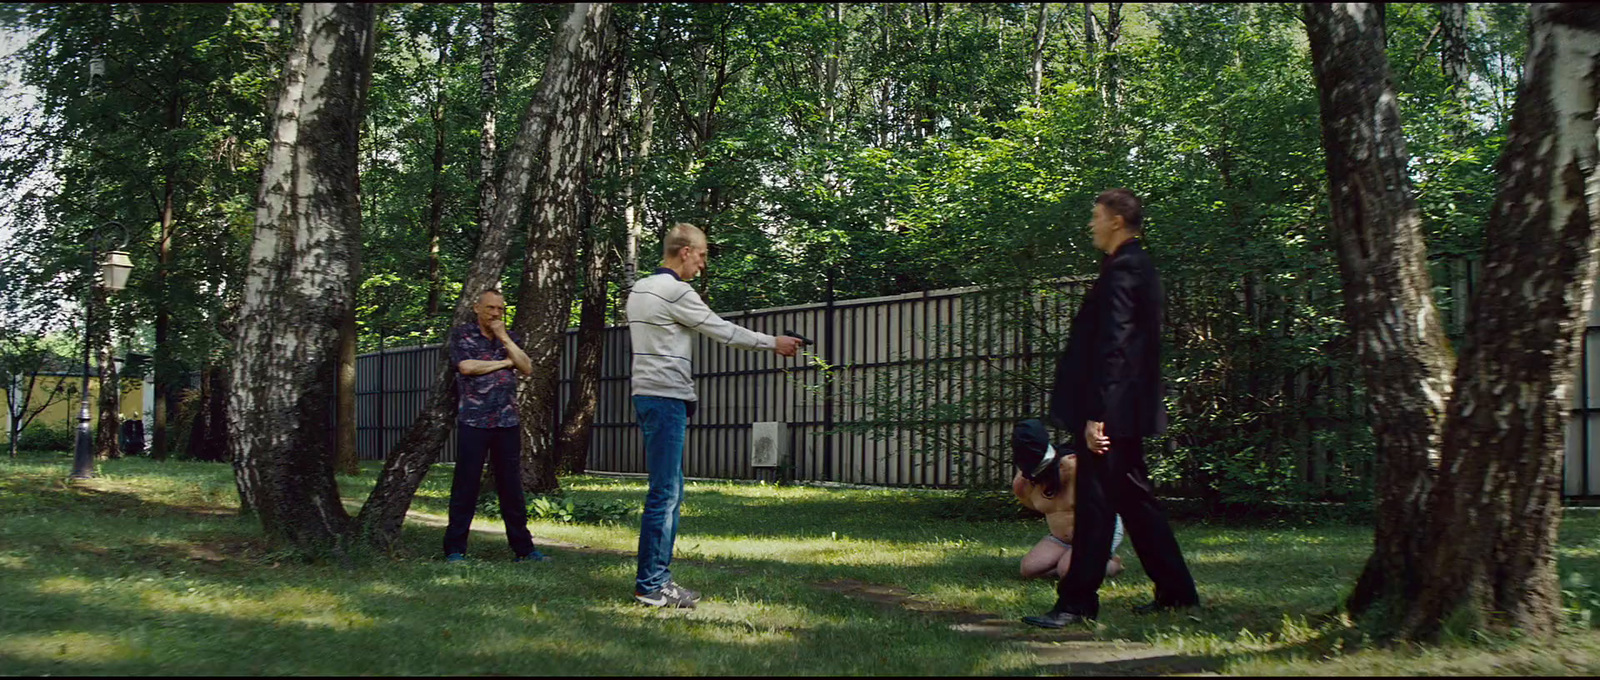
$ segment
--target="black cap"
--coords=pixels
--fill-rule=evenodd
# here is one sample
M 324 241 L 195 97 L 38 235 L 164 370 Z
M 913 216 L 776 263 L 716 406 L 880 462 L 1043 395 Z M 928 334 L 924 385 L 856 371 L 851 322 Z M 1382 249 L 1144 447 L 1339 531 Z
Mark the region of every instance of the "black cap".
M 1060 454 L 1049 440 L 1049 433 L 1043 422 L 1038 419 L 1028 419 L 1015 424 L 1012 437 L 1013 463 L 1025 478 L 1034 481 L 1059 458 Z

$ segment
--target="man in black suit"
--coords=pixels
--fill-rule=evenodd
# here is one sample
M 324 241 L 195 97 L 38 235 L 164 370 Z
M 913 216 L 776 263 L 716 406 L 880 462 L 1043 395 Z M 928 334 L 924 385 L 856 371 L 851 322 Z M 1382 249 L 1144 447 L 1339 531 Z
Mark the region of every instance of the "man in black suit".
M 1053 629 L 1098 617 L 1098 590 L 1104 578 L 1116 515 L 1121 515 L 1128 538 L 1155 587 L 1155 601 L 1135 608 L 1137 613 L 1197 606 L 1199 601 L 1194 582 L 1150 482 L 1143 452 L 1143 438 L 1165 431 L 1166 421 L 1159 364 L 1163 293 L 1153 262 L 1142 246 L 1142 205 L 1137 196 L 1125 189 L 1109 189 L 1096 198 L 1090 225 L 1095 246 L 1105 253 L 1098 276 L 1072 321 L 1067 349 L 1058 361 L 1050 409 L 1051 422 L 1073 434 L 1074 448 L 1081 451 L 1076 482 L 1077 511 L 1074 527 L 1076 556 L 1057 585 L 1058 601 L 1047 614 L 1023 618 L 1031 625 Z

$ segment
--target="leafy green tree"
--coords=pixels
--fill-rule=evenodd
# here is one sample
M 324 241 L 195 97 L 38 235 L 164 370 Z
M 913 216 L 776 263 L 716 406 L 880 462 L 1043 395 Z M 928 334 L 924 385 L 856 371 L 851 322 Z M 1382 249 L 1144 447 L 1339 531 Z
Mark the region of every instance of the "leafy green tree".
M 269 64 L 282 47 L 276 7 L 260 5 L 106 5 L 16 5 L 4 14 L 8 24 L 32 30 L 36 36 L 20 54 L 23 81 L 40 91 L 38 115 L 6 122 L 9 131 L 24 142 L 0 170 L 8 189 L 17 190 L 21 179 L 47 167 L 59 180 L 47 193 L 43 214 L 48 225 L 37 241 L 64 246 L 37 250 L 34 265 L 48 271 L 78 271 L 76 244 L 98 224 L 112 219 L 128 226 L 135 268 L 128 290 L 112 298 L 110 316 L 122 333 L 142 332 L 136 320 L 153 320 L 154 337 L 147 340 L 154 352 L 157 398 L 154 455 L 166 455 L 168 408 L 177 401 L 179 377 L 217 364 L 229 340 L 221 334 L 228 299 L 237 285 L 243 230 L 247 226 L 262 139 L 265 104 L 276 66 Z

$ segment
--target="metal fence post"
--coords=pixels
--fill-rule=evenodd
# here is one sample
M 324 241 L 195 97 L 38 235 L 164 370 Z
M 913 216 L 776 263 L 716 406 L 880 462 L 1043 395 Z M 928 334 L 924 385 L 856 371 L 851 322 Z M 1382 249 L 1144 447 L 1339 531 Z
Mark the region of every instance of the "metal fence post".
M 824 396 L 823 413 L 823 454 L 824 478 L 830 481 L 836 481 L 836 475 L 833 425 L 834 387 L 832 377 L 827 371 L 822 375 Z M 835 334 L 835 292 L 833 276 L 830 271 L 826 278 L 827 284 L 824 312 L 824 326 L 822 351 L 825 362 L 830 370 L 834 368 L 834 359 L 837 355 L 835 349 L 837 345 Z

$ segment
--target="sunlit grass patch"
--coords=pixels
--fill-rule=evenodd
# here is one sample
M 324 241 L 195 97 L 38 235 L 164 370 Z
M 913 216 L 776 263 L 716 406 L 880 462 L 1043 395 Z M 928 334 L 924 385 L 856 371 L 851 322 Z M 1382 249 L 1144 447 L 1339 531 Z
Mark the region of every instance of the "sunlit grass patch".
M 106 462 L 104 477 L 85 484 L 65 484 L 70 456 L 0 464 L 0 672 L 21 674 L 384 675 L 479 674 L 916 675 L 1037 674 L 1033 653 L 1023 643 L 951 630 L 951 612 L 980 612 L 1008 620 L 1046 610 L 1055 600 L 1054 583 L 1017 577 L 1018 560 L 1047 530 L 1042 520 L 963 521 L 939 510 L 960 498 L 954 493 L 697 482 L 689 484 L 674 576 L 706 596 L 696 610 L 662 611 L 639 606 L 631 599 L 639 518 L 616 524 L 532 522 L 534 538 L 590 548 L 550 547 L 553 563 L 513 564 L 497 516 L 477 516 L 467 564 L 448 564 L 439 559 L 451 470 L 442 466 L 427 477 L 395 554 L 340 564 L 302 562 L 262 541 L 255 520 L 238 517 L 229 465 L 133 460 Z M 1102 618 L 1093 636 L 1109 643 L 1154 642 L 1232 673 L 1433 672 L 1436 667 L 1502 674 L 1513 668 L 1567 673 L 1595 656 L 1582 635 L 1564 638 L 1552 662 L 1517 648 L 1445 655 L 1364 649 L 1348 626 L 1310 622 L 1345 596 L 1372 544 L 1370 528 L 1339 525 L 1237 527 L 1205 522 L 1177 522 L 1176 528 L 1206 604 L 1200 612 L 1134 617 L 1126 610 L 1151 598 L 1151 585 L 1130 545 L 1120 549 L 1129 569 L 1101 588 Z M 1561 569 L 1600 572 L 1600 514 L 1575 512 L 1563 526 Z M 562 480 L 569 497 L 642 504 L 645 480 L 579 476 Z M 892 586 L 908 603 L 876 602 L 823 586 L 844 581 Z M 371 487 L 376 466 L 367 463 L 362 475 L 338 477 L 345 498 L 356 507 Z M 1017 634 L 1049 637 L 1014 624 Z
M 10 656 L 21 661 L 43 664 L 60 663 L 69 660 L 80 664 L 98 665 L 113 661 L 131 660 L 141 654 L 141 649 L 120 636 L 104 633 L 95 633 L 72 631 L 55 632 L 0 636 L 0 661 Z
M 344 598 L 325 592 L 301 588 L 285 588 L 259 598 L 217 592 L 214 588 L 190 587 L 182 591 L 155 589 L 145 591 L 141 603 L 148 609 L 174 613 L 215 615 L 243 619 L 251 619 L 277 624 L 291 624 L 314 628 L 343 629 L 373 626 L 375 619 L 350 608 Z

